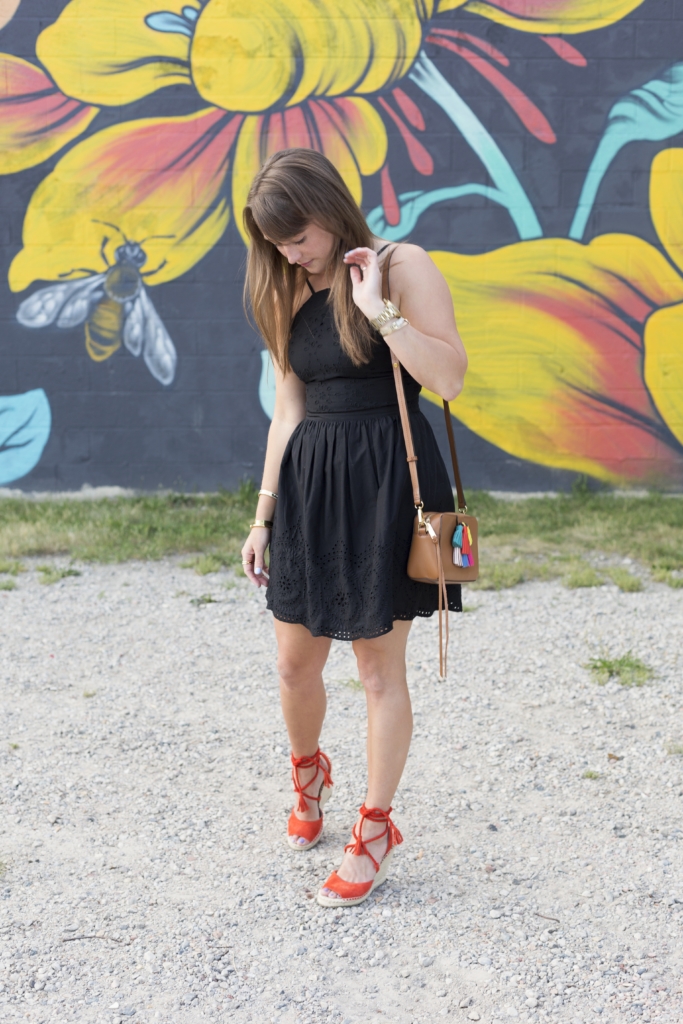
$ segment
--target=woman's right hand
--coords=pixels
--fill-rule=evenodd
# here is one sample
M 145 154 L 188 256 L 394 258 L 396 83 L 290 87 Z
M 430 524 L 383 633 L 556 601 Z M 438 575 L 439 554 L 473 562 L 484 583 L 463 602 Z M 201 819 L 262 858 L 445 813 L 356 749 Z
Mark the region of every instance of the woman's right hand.
M 263 527 L 253 527 L 242 549 L 241 556 L 243 569 L 246 575 L 256 587 L 267 586 L 269 581 L 268 566 L 265 561 L 265 553 L 270 542 L 271 530 Z

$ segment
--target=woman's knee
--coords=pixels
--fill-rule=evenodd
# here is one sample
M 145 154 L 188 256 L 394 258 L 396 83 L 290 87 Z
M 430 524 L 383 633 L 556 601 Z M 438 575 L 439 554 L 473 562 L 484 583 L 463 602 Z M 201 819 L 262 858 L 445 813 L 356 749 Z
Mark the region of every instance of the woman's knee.
M 391 690 L 405 683 L 405 677 L 401 667 L 396 665 L 394 659 L 387 659 L 372 656 L 358 658 L 358 668 L 360 681 L 368 695 L 380 696 Z
M 277 663 L 278 671 L 282 685 L 289 689 L 298 689 L 307 687 L 314 683 L 318 683 L 321 678 L 321 671 L 316 659 L 315 663 L 295 652 L 279 652 Z

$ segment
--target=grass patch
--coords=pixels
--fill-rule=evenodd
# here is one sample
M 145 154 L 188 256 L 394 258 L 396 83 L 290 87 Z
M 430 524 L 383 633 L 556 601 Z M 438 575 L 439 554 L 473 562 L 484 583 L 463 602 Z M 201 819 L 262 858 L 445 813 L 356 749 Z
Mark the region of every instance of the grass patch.
M 491 557 L 483 556 L 479 580 L 465 585 L 475 590 L 498 590 L 511 588 L 523 582 L 535 580 L 545 580 L 554 579 L 561 573 L 555 559 L 547 561 L 543 559 L 526 559 L 513 555 L 508 549 L 504 548 L 493 553 Z
M 83 697 L 88 699 L 93 697 L 97 695 L 96 694 L 97 691 L 91 691 L 87 690 L 83 692 Z
M 181 567 L 193 569 L 199 575 L 205 575 L 217 572 L 225 566 L 225 559 L 213 554 L 204 554 L 185 561 L 181 563 Z
M 617 585 L 622 592 L 637 592 L 642 591 L 643 585 L 641 580 L 626 569 L 619 567 L 613 567 L 607 570 L 608 574 L 613 583 Z
M 616 679 L 623 686 L 641 686 L 654 675 L 652 669 L 630 651 L 618 658 L 596 657 L 590 659 L 587 665 L 596 680 L 600 685 L 604 685 L 612 679 Z
M 11 750 L 18 750 L 19 748 L 19 744 L 17 743 L 11 742 L 10 741 L 9 746 Z
M 354 678 L 350 678 L 344 681 L 344 685 L 350 689 L 356 692 L 360 692 L 364 689 L 362 682 L 358 679 Z
M 37 570 L 41 573 L 40 583 L 46 585 L 51 585 L 65 578 L 82 576 L 81 572 L 72 568 L 60 569 L 54 566 L 46 565 L 37 566 Z
M 653 572 L 653 579 L 657 582 L 661 582 L 675 589 L 679 589 L 683 588 L 683 576 L 674 574 L 671 570 L 660 568 L 656 568 Z
M 0 582 L 0 591 L 11 591 L 17 589 L 17 585 L 14 579 L 2 579 Z
M 597 573 L 595 569 L 587 563 L 582 563 L 574 566 L 564 577 L 565 586 L 570 589 L 587 588 L 599 586 L 604 582 L 603 577 Z
M 468 613 L 476 611 L 479 607 L 479 605 L 474 605 L 462 604 L 462 613 Z
M 593 492 L 578 488 L 575 493 L 513 501 L 500 500 L 484 492 L 468 492 L 469 510 L 478 517 L 482 578 L 495 565 L 512 563 L 525 579 L 551 578 L 558 575 L 562 561 L 573 562 L 584 559 L 587 553 L 599 552 L 621 558 L 634 557 L 633 537 L 647 534 L 648 542 L 642 562 L 658 578 L 672 586 L 683 588 L 683 499 L 654 493 L 645 497 L 623 497 L 607 492 Z M 548 576 L 541 575 L 543 563 Z
M 178 494 L 82 501 L 67 500 L 37 502 L 25 499 L 0 499 L 0 558 L 13 564 L 23 557 L 60 555 L 78 561 L 115 562 L 156 559 L 172 555 L 196 556 L 190 566 L 201 574 L 240 564 L 240 554 L 257 501 L 256 488 L 249 482 L 235 491 L 200 496 Z M 633 557 L 633 537 L 647 535 L 643 563 L 657 578 L 673 587 L 683 587 L 683 501 L 657 494 L 636 499 L 580 489 L 571 494 L 513 502 L 497 499 L 484 492 L 468 492 L 469 509 L 479 518 L 482 574 L 474 589 L 505 589 L 525 581 L 551 579 L 574 573 L 589 553 L 600 552 L 620 558 Z
M 601 777 L 600 773 L 590 769 L 588 769 L 583 772 L 582 777 L 586 779 L 596 780 Z
M 189 602 L 196 607 L 200 607 L 208 604 L 215 603 L 220 603 L 210 594 L 204 594 L 199 597 L 193 598 Z
M 467 585 L 476 590 L 499 590 L 513 587 L 525 580 L 525 576 L 521 567 L 514 564 L 496 563 L 490 563 L 484 562 L 480 570 L 479 580 Z
M 37 502 L 24 499 L 0 499 L 0 557 L 17 559 L 24 556 L 65 555 L 82 561 L 115 562 L 156 559 L 175 554 L 214 554 L 225 565 L 239 564 L 241 547 L 248 533 L 248 523 L 253 516 L 258 496 L 253 484 L 245 484 L 234 493 L 225 491 L 204 496 L 178 494 L 83 501 L 66 500 Z
M 21 562 L 14 560 L 0 559 L 0 574 L 6 574 L 14 576 L 26 571 L 25 567 Z
M 666 749 L 667 754 L 672 755 L 683 755 L 683 743 L 668 743 Z

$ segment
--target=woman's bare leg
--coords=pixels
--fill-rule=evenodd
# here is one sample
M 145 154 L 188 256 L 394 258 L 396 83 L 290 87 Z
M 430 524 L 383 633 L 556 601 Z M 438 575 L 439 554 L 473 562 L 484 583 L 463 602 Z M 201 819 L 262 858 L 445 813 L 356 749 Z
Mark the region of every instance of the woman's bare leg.
M 357 659 L 360 678 L 365 688 L 368 713 L 368 788 L 365 803 L 368 808 L 389 809 L 406 763 L 412 732 L 412 712 L 406 677 L 405 652 L 411 622 L 395 621 L 392 632 L 375 639 L 354 641 L 353 646 Z M 375 869 L 369 857 L 346 853 L 338 870 L 339 877 L 350 882 L 366 882 L 373 880 Z M 362 834 L 365 841 L 384 831 L 384 824 L 367 821 L 363 823 Z M 386 850 L 387 842 L 384 838 L 370 845 L 374 859 L 380 862 Z M 325 895 L 335 895 L 325 888 Z
M 312 636 L 308 629 L 298 624 L 287 623 L 274 619 L 275 630 L 278 647 L 278 668 L 280 679 L 281 704 L 293 754 L 297 757 L 312 756 L 318 748 L 319 739 L 326 710 L 326 694 L 322 677 L 322 672 L 328 656 L 331 643 L 329 638 Z M 315 820 L 319 815 L 317 802 L 309 801 L 305 812 L 294 808 L 298 817 L 303 820 Z M 317 769 L 300 769 L 299 774 L 300 783 L 304 786 L 319 773 Z M 319 787 L 315 782 L 308 791 L 315 794 Z M 305 845 L 307 841 L 303 837 L 300 844 Z

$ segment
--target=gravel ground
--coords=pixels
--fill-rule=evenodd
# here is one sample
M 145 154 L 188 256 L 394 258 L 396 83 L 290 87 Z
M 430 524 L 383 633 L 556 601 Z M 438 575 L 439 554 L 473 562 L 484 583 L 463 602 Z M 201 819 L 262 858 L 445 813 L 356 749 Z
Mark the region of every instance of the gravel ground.
M 681 743 L 683 593 L 648 583 L 642 593 L 623 594 L 614 587 L 569 591 L 557 583 L 528 584 L 503 593 L 468 593 L 469 613 L 452 618 L 451 679 L 437 681 L 436 619 L 416 622 L 409 651 L 416 734 L 394 816 L 405 837 L 387 883 L 362 907 L 340 911 L 319 909 L 312 896 L 338 858 L 363 795 L 364 706 L 349 645 L 335 643 L 326 672 L 331 700 L 323 744 L 334 762 L 335 782 L 323 843 L 309 855 L 291 855 L 284 842 L 289 796 L 287 739 L 278 709 L 272 626 L 262 598 L 226 572 L 202 578 L 168 559 L 162 563 L 78 567 L 82 574 L 42 587 L 35 567 L 18 578 L 18 590 L 0 593 L 1 766 L 0 1017 L 4 1021 L 192 1024 L 207 1020 L 291 1024 L 454 1021 L 679 1022 L 683 1019 L 681 817 L 683 758 L 671 752 Z M 597 686 L 583 666 L 592 654 L 620 655 L 631 649 L 656 671 L 644 687 Z

